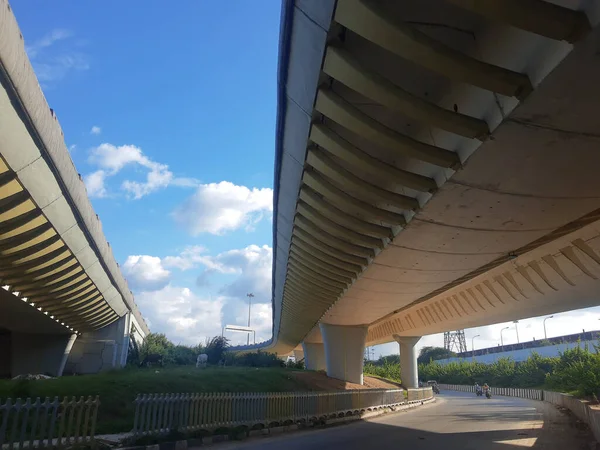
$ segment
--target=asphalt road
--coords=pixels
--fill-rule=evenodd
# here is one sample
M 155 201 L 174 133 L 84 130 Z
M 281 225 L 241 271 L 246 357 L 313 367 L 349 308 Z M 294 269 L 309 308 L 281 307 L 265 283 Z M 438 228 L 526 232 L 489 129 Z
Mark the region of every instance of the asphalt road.
M 255 437 L 242 442 L 235 442 L 219 445 L 219 449 L 259 450 L 299 450 L 338 449 L 359 450 L 403 448 L 413 450 L 437 449 L 450 450 L 520 450 L 526 448 L 549 450 L 588 450 L 593 439 L 588 431 L 579 427 L 573 418 L 542 402 L 506 397 L 483 398 L 470 394 L 443 391 L 436 402 L 413 410 L 382 416 L 368 420 L 316 430 L 299 431 L 274 437 Z

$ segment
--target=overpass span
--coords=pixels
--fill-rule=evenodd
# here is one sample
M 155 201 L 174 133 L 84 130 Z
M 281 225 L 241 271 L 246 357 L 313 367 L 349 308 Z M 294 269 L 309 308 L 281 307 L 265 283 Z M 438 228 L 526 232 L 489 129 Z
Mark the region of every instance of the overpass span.
M 600 181 L 596 107 L 600 98 L 596 80 L 600 74 L 597 58 L 599 7 L 598 1 L 509 1 L 503 2 L 338 0 L 340 1 L 283 1 L 279 75 L 279 101 L 274 205 L 273 338 L 267 348 L 283 355 L 304 345 L 307 364 L 337 377 L 361 382 L 363 346 L 399 340 L 403 364 L 409 385 L 416 380 L 414 345 L 422 335 L 597 305 L 600 273 Z
M 48 373 L 58 376 L 67 367 L 70 371 L 82 373 L 123 365 L 126 359 L 130 333 L 139 341 L 149 332 L 103 233 L 101 223 L 91 205 L 82 179 L 73 165 L 56 115 L 48 105 L 26 54 L 23 38 L 7 1 L 0 0 L 0 277 L 3 288 L 0 292 L 0 376 L 12 376 L 22 373 Z

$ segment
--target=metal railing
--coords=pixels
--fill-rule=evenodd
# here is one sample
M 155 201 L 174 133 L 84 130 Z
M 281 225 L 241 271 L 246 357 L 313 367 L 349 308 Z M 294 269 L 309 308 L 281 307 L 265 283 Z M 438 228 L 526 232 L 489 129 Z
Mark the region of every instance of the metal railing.
M 536 389 L 508 388 L 490 387 L 491 395 L 516 397 L 534 400 L 544 400 L 544 391 Z M 475 393 L 475 387 L 472 385 L 461 385 L 439 384 L 440 389 L 445 390 L 450 390 L 464 392 L 470 392 Z
M 312 421 L 355 414 L 365 411 L 407 403 L 403 389 L 386 390 L 374 389 L 333 392 L 248 393 L 153 394 L 138 395 L 136 401 L 133 435 L 163 434 L 173 430 L 186 432 L 203 429 L 210 430 L 242 426 L 250 427 L 260 425 L 267 427 L 275 424 L 282 425 L 289 423 L 307 423 Z M 432 397 L 431 388 L 426 388 L 412 394 L 420 400 Z
M 0 403 L 0 449 L 5 448 L 11 450 L 16 447 L 20 449 L 38 447 L 64 447 L 77 444 L 92 443 L 94 439 L 98 408 L 100 402 L 98 397 L 85 399 L 81 396 L 79 399 L 66 397 L 61 401 L 56 397 L 52 400 L 46 398 L 42 402 L 39 397 L 34 401 L 30 398 L 23 400 L 19 398 L 14 401 L 10 398 L 4 403 Z

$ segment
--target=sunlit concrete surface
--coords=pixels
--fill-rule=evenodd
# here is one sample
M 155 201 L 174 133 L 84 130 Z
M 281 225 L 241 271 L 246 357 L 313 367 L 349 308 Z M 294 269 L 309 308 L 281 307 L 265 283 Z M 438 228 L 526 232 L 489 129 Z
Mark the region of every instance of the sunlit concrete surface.
M 578 429 L 568 416 L 547 403 L 507 397 L 495 397 L 490 400 L 470 394 L 443 392 L 435 403 L 402 413 L 392 414 L 357 423 L 319 430 L 301 431 L 276 437 L 255 438 L 247 442 L 222 445 L 223 450 L 234 449 L 246 450 L 259 449 L 329 449 L 360 450 L 374 448 L 404 448 L 414 450 L 516 450 L 525 449 L 564 450 L 581 450 L 590 448 L 593 438 L 589 432 Z
M 57 117 L 46 101 L 26 53 L 23 37 L 7 0 L 0 0 L 0 264 L 1 308 L 5 315 L 0 314 L 0 376 L 10 376 L 35 371 L 60 376 L 73 347 L 78 355 L 105 354 L 98 343 L 103 342 L 111 348 L 99 368 L 104 369 L 119 367 L 125 363 L 131 335 L 140 341 L 149 331 L 120 270 L 102 230 L 102 225 L 88 198 L 86 188 L 72 161 Z M 84 356 L 69 364 L 77 374 L 89 372 Z
M 598 139 L 598 115 L 600 64 L 596 55 L 599 39 L 600 2 L 583 0 L 480 2 L 462 1 L 309 0 L 283 1 L 274 209 L 273 339 L 260 347 L 284 355 L 306 343 L 324 343 L 321 325 L 367 326 L 366 346 L 394 341 L 398 337 L 413 337 L 599 305 L 600 299 L 600 191 Z

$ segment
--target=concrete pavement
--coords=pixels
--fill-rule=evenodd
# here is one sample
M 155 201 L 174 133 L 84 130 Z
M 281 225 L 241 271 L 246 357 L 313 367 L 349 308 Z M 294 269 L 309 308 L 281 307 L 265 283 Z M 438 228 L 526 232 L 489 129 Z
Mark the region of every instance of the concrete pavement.
M 223 449 L 268 450 L 283 449 L 287 450 L 328 449 L 363 450 L 373 448 L 405 448 L 413 450 L 439 449 L 452 450 L 505 450 L 529 448 L 549 450 L 567 449 L 572 450 L 589 449 L 593 438 L 589 432 L 578 427 L 574 419 L 545 403 L 516 398 L 496 397 L 490 400 L 476 397 L 472 394 L 443 392 L 435 403 L 404 413 L 392 414 L 357 423 L 312 431 L 303 431 L 275 437 L 254 438 L 244 442 L 230 443 L 218 447 Z

